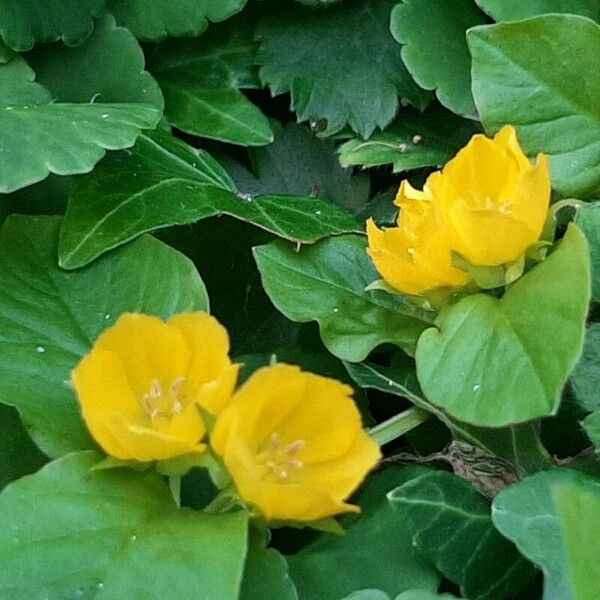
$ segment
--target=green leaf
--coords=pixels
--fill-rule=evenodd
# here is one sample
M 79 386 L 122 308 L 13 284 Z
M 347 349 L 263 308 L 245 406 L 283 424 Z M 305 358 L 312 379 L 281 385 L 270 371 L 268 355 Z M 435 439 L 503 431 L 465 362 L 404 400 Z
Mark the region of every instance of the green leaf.
M 274 142 L 267 146 L 248 149 L 253 172 L 247 170 L 238 163 L 227 159 L 221 161 L 228 170 L 239 188 L 244 193 L 254 195 L 261 194 L 311 196 L 328 199 L 355 214 L 364 209 L 369 193 L 369 179 L 364 175 L 353 175 L 352 170 L 341 168 L 335 154 L 335 145 L 332 141 L 319 139 L 306 127 L 290 124 L 283 127 L 273 121 Z
M 207 153 L 194 150 L 167 134 L 157 132 L 141 137 L 133 151 L 111 155 L 79 185 L 71 196 L 61 235 L 59 255 L 61 267 L 76 268 L 84 265 L 108 250 L 134 238 L 142 233 L 166 226 L 190 223 L 213 216 L 226 214 L 251 223 L 289 240 L 311 243 L 325 236 L 343 233 L 362 231 L 362 224 L 345 211 L 331 203 L 313 198 L 274 196 L 240 196 L 231 190 L 231 183 L 224 171 Z
M 518 21 L 538 14 L 555 13 L 568 13 L 575 14 L 591 18 L 596 20 L 600 20 L 600 0 L 528 0 L 524 3 L 523 0 L 475 0 L 481 9 L 497 21 Z
M 0 193 L 7 193 L 42 180 L 50 173 L 65 175 L 89 172 L 104 155 L 107 149 L 114 150 L 131 146 L 142 129 L 155 127 L 160 118 L 160 112 L 155 108 L 142 104 L 127 104 L 115 103 L 99 105 L 94 104 L 48 103 L 51 97 L 43 92 L 44 88 L 33 82 L 32 71 L 23 63 L 20 57 L 4 65 L 0 65 L 0 82 L 4 83 L 0 103 L 0 151 L 4 159 L 0 162 Z
M 437 97 L 442 104 L 454 112 L 466 116 L 476 116 L 476 111 L 471 91 L 471 59 L 465 37 L 465 33 L 468 28 L 486 23 L 487 19 L 477 8 L 471 0 L 404 0 L 393 9 L 391 17 L 391 33 L 402 46 L 402 60 L 417 83 L 424 89 L 436 91 Z
M 118 22 L 128 28 L 138 38 L 144 40 L 158 41 L 169 36 L 188 36 L 192 37 L 200 35 L 208 26 L 208 21 L 222 21 L 241 10 L 245 4 L 247 0 L 179 0 L 175 2 L 166 2 L 162 0 L 108 0 L 108 7 L 115 16 Z
M 600 302 L 600 201 L 580 205 L 577 209 L 575 216 L 575 222 L 582 230 L 587 238 L 590 252 L 592 272 L 592 297 L 595 302 Z
M 288 567 L 285 557 L 274 549 L 265 547 L 265 531 L 250 529 L 249 544 L 244 574 L 239 599 L 244 600 L 298 600 L 298 595 L 295 586 L 288 573 Z
M 342 517 L 340 521 L 346 532 L 342 537 L 323 534 L 295 555 L 287 557 L 292 577 L 298 589 L 300 599 L 338 600 L 357 589 L 376 588 L 392 595 L 413 588 L 435 591 L 438 583 L 438 575 L 411 545 L 408 530 L 392 512 L 385 495 L 388 491 L 421 474 L 425 470 L 418 467 L 405 467 L 391 466 L 371 477 L 353 501 L 360 505 L 362 510 L 360 515 Z M 343 576 L 335 576 L 340 570 L 343 565 Z
M 557 488 L 554 493 L 554 498 L 562 528 L 566 548 L 567 562 L 571 582 L 576 600 L 594 600 L 600 597 L 600 564 L 598 560 L 600 553 L 600 526 L 597 518 L 600 513 L 600 489 L 594 493 L 583 492 L 576 484 Z
M 35 42 L 45 42 L 61 40 L 66 44 L 72 46 L 82 43 L 91 32 L 94 26 L 93 18 L 99 16 L 104 8 L 104 0 L 26 0 L 0 0 L 0 36 L 8 46 L 18 51 L 23 51 L 31 49 Z
M 571 15 L 543 15 L 519 22 L 474 28 L 468 32 L 468 40 L 473 59 L 473 95 L 483 123 L 488 132 L 493 133 L 507 123 L 515 126 L 524 149 L 531 157 L 542 151 L 550 155 L 553 187 L 564 196 L 587 198 L 600 195 L 600 71 L 598 64 L 600 41 L 600 26 L 587 18 Z
M 416 311 L 400 295 L 391 295 L 378 291 L 366 291 L 365 287 L 378 278 L 366 251 L 366 238 L 349 235 L 324 240 L 312 246 L 298 250 L 284 242 L 276 242 L 255 248 L 254 253 L 266 292 L 276 307 L 288 318 L 296 322 L 318 321 L 324 345 L 337 357 L 353 362 L 361 361 L 377 346 L 386 342 L 395 343 L 410 352 L 427 324 L 417 316 Z
M 135 473 L 127 469 L 89 471 L 101 457 L 92 451 L 70 455 L 52 463 L 37 473 L 8 486 L 0 496 L 0 554 L 3 567 L 0 573 L 0 592 L 3 597 L 20 598 L 95 598 L 99 599 L 132 598 L 187 600 L 194 598 L 229 600 L 237 597 L 246 554 L 247 514 L 243 511 L 221 515 L 202 513 L 176 507 L 165 482 L 153 472 Z
M 395 173 L 422 167 L 440 167 L 455 155 L 480 129 L 476 122 L 460 118 L 436 104 L 422 112 L 406 108 L 384 131 L 374 132 L 367 141 L 357 137 L 346 142 L 339 147 L 340 163 L 345 167 L 358 165 L 368 167 L 391 164 Z
M 600 395 L 598 391 L 600 388 L 600 324 L 596 323 L 592 323 L 586 331 L 582 354 L 571 376 L 571 385 L 575 397 L 580 405 L 590 412 L 600 409 Z
M 319 10 L 286 5 L 271 9 L 269 15 L 259 24 L 258 33 L 261 44 L 257 57 L 262 82 L 270 87 L 273 94 L 291 93 L 293 107 L 300 121 L 327 119 L 325 134 L 332 134 L 341 130 L 346 124 L 363 137 L 369 137 L 376 127 L 383 128 L 392 121 L 399 105 L 399 96 L 421 109 L 428 103 L 429 95 L 416 85 L 405 68 L 400 55 L 400 49 L 391 36 L 389 29 L 390 12 L 397 0 L 366 0 L 359 2 L 345 2 Z
M 170 122 L 186 133 L 246 146 L 258 146 L 272 143 L 273 136 L 268 120 L 258 108 L 252 104 L 240 90 L 260 87 L 254 62 L 256 47 L 253 37 L 254 21 L 245 14 L 238 18 L 211 27 L 207 33 L 196 39 L 170 40 L 154 48 L 149 55 L 149 68 L 157 78 L 163 90 L 166 103 L 165 113 Z
M 491 519 L 489 502 L 468 483 L 450 473 L 430 471 L 403 484 L 388 495 L 389 501 L 409 530 L 414 545 L 447 577 L 460 586 L 462 594 L 469 598 L 481 600 L 510 597 L 521 589 L 534 575 L 533 567 L 517 552 L 516 548 L 495 530 Z
M 442 311 L 436 322 L 437 328 L 431 328 L 422 335 L 418 343 L 416 357 L 418 378 L 428 400 L 460 421 L 487 427 L 501 427 L 555 414 L 559 406 L 561 390 L 579 357 L 583 344 L 590 289 L 589 257 L 586 239 L 578 226 L 570 225 L 564 238 L 549 257 L 510 287 L 501 300 L 482 294 L 467 297 Z
M 584 492 L 600 493 L 600 482 L 596 479 L 575 471 L 562 469 L 543 472 L 526 478 L 521 482 L 506 489 L 495 498 L 492 510 L 492 518 L 496 527 L 504 536 L 513 541 L 521 552 L 543 570 L 545 578 L 544 600 L 576 600 L 571 590 L 565 544 L 562 533 L 560 520 L 553 497 L 553 492 L 558 486 L 575 485 Z
M 0 489 L 4 488 L 7 484 L 23 476 L 36 471 L 46 463 L 47 459 L 34 444 L 23 426 L 16 410 L 11 407 L 0 403 Z
M 124 312 L 144 312 L 166 318 L 179 312 L 208 309 L 208 301 L 204 287 L 192 263 L 182 255 L 150 237 L 145 237 L 77 272 L 65 272 L 56 266 L 56 257 L 60 219 L 44 217 L 10 217 L 0 229 L 0 278 L 3 283 L 0 294 L 0 401 L 16 406 L 38 445 L 51 457 L 93 446 L 82 421 L 74 395 L 68 383 L 70 372 L 90 349 L 97 336 Z
M 98 21 L 92 34 L 83 45 L 73 48 L 57 45 L 36 48 L 26 57 L 36 74 L 37 82 L 46 87 L 58 101 L 73 103 L 141 103 L 151 105 L 162 111 L 164 105 L 161 90 L 150 74 L 144 70 L 144 56 L 142 50 L 134 37 L 128 30 L 116 26 L 113 16 L 107 15 Z
M 497 430 L 469 425 L 452 418 L 426 400 L 419 386 L 414 368 L 386 367 L 365 363 L 357 364 L 345 362 L 345 367 L 355 383 L 362 387 L 375 389 L 388 394 L 405 398 L 417 406 L 433 414 L 448 427 L 456 438 L 479 448 L 489 454 L 507 459 L 527 472 L 547 468 L 550 464 L 550 458 L 542 445 L 536 425 L 526 424 Z
M 600 409 L 597 409 L 596 411 L 589 415 L 583 420 L 583 424 L 585 431 L 589 438 L 592 442 L 595 448 L 597 453 L 600 453 Z

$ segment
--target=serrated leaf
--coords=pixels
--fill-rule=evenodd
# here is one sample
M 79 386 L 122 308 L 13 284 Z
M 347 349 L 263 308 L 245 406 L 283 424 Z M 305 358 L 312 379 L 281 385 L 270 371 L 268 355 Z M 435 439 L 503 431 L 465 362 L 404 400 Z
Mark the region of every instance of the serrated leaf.
M 149 68 L 157 78 L 164 92 L 166 103 L 166 115 L 170 122 L 186 133 L 246 146 L 258 146 L 270 143 L 274 139 L 267 117 L 239 90 L 260 87 L 254 62 L 256 45 L 253 38 L 254 20 L 245 13 L 238 18 L 211 27 L 207 33 L 196 39 L 186 40 L 170 40 L 152 49 L 149 55 Z
M 553 13 L 564 13 L 575 14 L 595 19 L 600 21 L 600 0 L 528 0 L 524 2 L 520 0 L 475 0 L 481 9 L 497 21 L 516 21 L 540 14 Z
M 297 250 L 285 242 L 276 242 L 255 248 L 254 253 L 265 290 L 276 307 L 288 318 L 296 322 L 318 321 L 324 345 L 337 357 L 353 362 L 361 361 L 376 347 L 386 342 L 391 342 L 411 352 L 419 335 L 427 326 L 423 315 L 417 313 L 402 297 L 364 289 L 378 277 L 366 252 L 366 239 L 361 236 L 346 235 L 323 240 L 315 245 Z
M 356 589 L 376 588 L 393 595 L 413 587 L 434 592 L 438 583 L 438 575 L 410 544 L 409 532 L 393 513 L 387 502 L 385 493 L 421 474 L 425 470 L 419 467 L 406 467 L 390 466 L 371 477 L 353 501 L 361 505 L 361 515 L 342 517 L 340 521 L 346 531 L 343 536 L 321 535 L 294 555 L 288 557 L 290 572 L 297 586 L 300 598 L 326 600 L 338 600 Z M 343 577 L 333 577 L 332 573 L 339 569 L 343 564 Z
M 392 164 L 394 173 L 424 167 L 440 167 L 456 154 L 480 128 L 475 121 L 462 119 L 436 105 L 422 112 L 410 109 L 402 110 L 394 121 L 382 132 L 374 132 L 367 141 L 357 137 L 346 142 L 339 147 L 340 161 L 343 167 L 356 166 L 370 167 L 388 164 Z
M 363 175 L 353 175 L 352 170 L 341 168 L 335 155 L 335 145 L 331 141 L 319 139 L 306 127 L 288 123 L 284 128 L 274 121 L 272 125 L 275 137 L 272 144 L 258 148 L 252 148 L 248 150 L 253 172 L 247 170 L 238 163 L 226 158 L 221 161 L 230 173 L 241 192 L 254 195 L 258 194 L 311 196 L 328 199 L 355 214 L 364 209 L 369 195 L 369 178 Z
M 534 424 L 527 424 L 500 429 L 477 427 L 463 423 L 447 415 L 426 400 L 419 386 L 414 368 L 386 367 L 364 363 L 356 364 L 345 362 L 345 367 L 356 384 L 362 387 L 375 389 L 385 393 L 405 398 L 417 406 L 433 414 L 451 430 L 455 437 L 476 447 L 493 456 L 499 456 L 508 460 L 528 473 L 550 467 L 550 458 L 540 440 L 537 428 Z
M 501 300 L 482 294 L 467 297 L 442 311 L 436 322 L 437 328 L 431 328 L 422 335 L 417 346 L 416 358 L 418 378 L 428 400 L 459 420 L 479 426 L 501 427 L 555 414 L 559 405 L 562 388 L 578 359 L 582 348 L 590 289 L 589 257 L 586 239 L 578 226 L 570 225 L 565 236 L 551 255 L 510 287 Z
M 583 17 L 572 15 L 543 15 L 519 22 L 474 28 L 468 32 L 468 40 L 473 60 L 473 95 L 483 123 L 488 133 L 493 133 L 506 124 L 515 125 L 522 147 L 532 157 L 540 152 L 549 153 L 553 187 L 564 196 L 587 198 L 600 195 L 600 51 L 600 25 Z
M 37 82 L 50 91 L 56 101 L 73 103 L 140 103 L 154 106 L 160 110 L 165 106 L 159 86 L 149 73 L 144 70 L 144 56 L 142 50 L 134 37 L 128 30 L 116 26 L 113 16 L 106 15 L 98 21 L 93 32 L 82 45 L 73 48 L 57 45 L 36 48 L 26 57 L 35 72 Z
M 148 41 L 158 41 L 170 36 L 188 36 L 192 37 L 200 35 L 208 26 L 208 21 L 222 21 L 241 10 L 245 4 L 247 0 L 179 0 L 175 2 L 160 0 L 108 0 L 107 5 L 119 22 L 130 30 L 137 38 Z
M 166 318 L 178 312 L 207 309 L 208 301 L 204 287 L 192 263 L 179 253 L 150 237 L 145 237 L 77 272 L 67 272 L 58 268 L 56 261 L 60 219 L 45 217 L 10 217 L 0 229 L 0 278 L 3 282 L 0 300 L 0 401 L 16 406 L 35 441 L 48 455 L 55 456 L 93 446 L 81 418 L 73 392 L 67 383 L 71 371 L 91 347 L 98 335 L 124 312 L 144 312 Z
M 514 542 L 523 555 L 539 566 L 544 572 L 545 581 L 544 600 L 575 600 L 569 580 L 568 566 L 565 543 L 562 534 L 560 520 L 553 497 L 553 492 L 558 486 L 575 485 L 584 492 L 600 493 L 600 482 L 596 479 L 578 472 L 563 468 L 544 472 L 531 476 L 501 492 L 494 500 L 492 511 L 492 518 L 495 526 L 503 535 Z
M 413 544 L 451 580 L 460 586 L 462 594 L 473 600 L 496 599 L 510 597 L 520 590 L 534 575 L 534 569 L 517 551 L 515 547 L 495 530 L 491 519 L 489 502 L 468 483 L 448 472 L 428 472 L 405 483 L 388 494 L 389 501 L 409 530 Z
M 600 202 L 590 202 L 577 207 L 574 221 L 582 230 L 587 238 L 590 251 L 591 264 L 592 268 L 592 297 L 595 302 L 600 302 Z
M 71 454 L 52 463 L 40 471 L 9 486 L 0 495 L 0 554 L 3 567 L 0 571 L 0 595 L 6 598 L 94 598 L 98 599 L 135 598 L 185 600 L 196 598 L 227 600 L 237 597 L 246 553 L 247 513 L 211 514 L 176 508 L 164 480 L 152 472 L 136 473 L 126 469 L 89 471 L 102 458 L 94 452 Z
M 471 0 L 404 0 L 393 9 L 391 17 L 391 33 L 402 46 L 402 59 L 416 82 L 426 90 L 435 90 L 440 102 L 455 113 L 466 116 L 476 116 L 476 110 L 471 91 L 471 59 L 466 41 L 465 34 L 468 28 L 486 23 L 487 19 Z
M 394 42 L 389 30 L 390 13 L 397 0 L 363 0 L 338 4 L 319 10 L 286 5 L 272 10 L 260 23 L 257 31 L 261 44 L 257 57 L 262 82 L 270 87 L 273 94 L 291 93 L 293 107 L 300 121 L 327 119 L 326 135 L 337 133 L 347 124 L 362 137 L 369 137 L 376 127 L 383 128 L 391 122 L 397 110 L 400 96 L 421 109 L 428 103 L 429 95 L 417 86 L 408 73 L 401 59 L 399 46 Z
M 347 212 L 329 202 L 305 197 L 285 196 L 240 196 L 230 189 L 231 183 L 222 168 L 206 152 L 198 152 L 166 134 L 156 132 L 148 136 L 142 136 L 132 151 L 111 156 L 77 187 L 71 197 L 61 232 L 59 255 L 61 267 L 76 268 L 86 264 L 104 252 L 136 237 L 142 233 L 170 225 L 192 223 L 208 217 L 224 214 L 249 222 L 277 235 L 295 241 L 311 243 L 325 236 L 362 230 L 362 224 Z
M 104 0 L 0 0 L 0 35 L 8 46 L 18 51 L 23 51 L 31 49 L 35 42 L 47 42 L 61 40 L 66 44 L 72 46 L 82 43 L 91 32 L 94 25 L 93 19 L 101 14 L 104 8 Z

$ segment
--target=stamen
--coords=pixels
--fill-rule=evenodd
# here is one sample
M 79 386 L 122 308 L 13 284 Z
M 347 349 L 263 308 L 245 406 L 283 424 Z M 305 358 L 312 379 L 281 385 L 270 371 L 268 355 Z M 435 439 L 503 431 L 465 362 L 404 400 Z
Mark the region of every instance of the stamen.
M 302 450 L 303 450 L 306 444 L 305 440 L 300 439 L 288 445 L 286 451 L 288 455 L 292 456 L 297 454 Z
M 160 398 L 162 395 L 162 391 L 160 383 L 158 379 L 152 379 L 150 386 L 150 390 L 149 395 L 150 398 Z
M 173 412 L 176 414 L 180 414 L 183 412 L 184 408 L 183 404 L 178 400 L 174 400 L 176 401 L 173 404 Z
M 176 397 L 182 389 L 185 382 L 185 377 L 181 376 L 175 379 L 171 385 L 168 392 L 170 397 Z
M 272 450 L 276 451 L 280 449 L 281 447 L 281 437 L 279 433 L 275 432 L 271 435 L 270 441 L 270 445 Z
M 304 465 L 304 464 L 301 460 L 297 459 L 290 459 L 288 462 L 288 466 L 292 468 L 293 469 L 301 469 Z

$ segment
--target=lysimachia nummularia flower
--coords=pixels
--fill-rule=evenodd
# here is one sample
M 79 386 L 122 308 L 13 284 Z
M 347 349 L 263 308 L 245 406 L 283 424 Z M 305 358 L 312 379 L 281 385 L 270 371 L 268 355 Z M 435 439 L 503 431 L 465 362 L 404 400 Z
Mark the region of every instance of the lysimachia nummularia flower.
M 72 379 L 85 421 L 93 437 L 108 454 L 119 459 L 145 461 L 163 460 L 202 450 L 205 446 L 200 442 L 207 431 L 198 407 L 217 415 L 230 398 L 235 387 L 239 366 L 230 362 L 228 334 L 215 318 L 203 312 L 177 314 L 167 322 L 152 316 L 141 314 L 123 314 L 117 322 L 98 337 L 90 353 L 83 358 L 72 374 Z
M 351 396 L 351 388 L 335 380 L 302 371 L 297 367 L 282 363 L 257 370 L 237 392 L 219 418 L 211 437 L 212 447 L 223 460 L 239 494 L 245 502 L 259 510 L 267 520 L 311 521 L 350 511 L 358 511 L 358 507 L 344 502 L 381 458 L 379 447 L 363 430 L 360 415 Z

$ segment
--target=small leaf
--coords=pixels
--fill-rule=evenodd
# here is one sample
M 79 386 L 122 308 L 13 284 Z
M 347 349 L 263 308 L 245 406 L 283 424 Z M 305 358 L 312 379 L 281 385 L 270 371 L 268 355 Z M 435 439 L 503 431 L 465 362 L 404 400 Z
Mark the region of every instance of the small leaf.
M 543 570 L 545 578 L 544 600 L 576 600 L 570 585 L 565 542 L 562 535 L 560 519 L 553 497 L 554 490 L 560 486 L 575 485 L 583 492 L 600 493 L 600 482 L 596 479 L 572 470 L 562 469 L 543 472 L 526 478 L 521 482 L 506 489 L 495 498 L 492 511 L 492 518 L 496 527 L 504 536 L 513 541 L 522 553 Z
M 471 0 L 403 0 L 393 9 L 391 17 L 391 30 L 395 39 L 402 45 L 402 59 L 416 82 L 426 90 L 435 90 L 440 102 L 455 113 L 466 116 L 476 116 L 476 111 L 471 91 L 471 59 L 465 37 L 465 33 L 468 28 L 486 23 L 486 17 L 477 8 Z
M 516 21 L 540 14 L 553 13 L 566 13 L 575 14 L 591 18 L 600 21 L 600 0 L 528 0 L 524 2 L 520 0 L 475 0 L 481 9 L 497 21 Z
M 70 47 L 82 43 L 91 32 L 94 26 L 93 18 L 98 17 L 104 9 L 104 0 L 0 0 L 0 37 L 4 39 L 7 45 L 18 51 L 25 51 L 31 49 L 35 42 L 47 42 L 61 40 Z
M 462 594 L 475 600 L 509 598 L 520 590 L 535 574 L 532 566 L 520 556 L 515 547 L 501 536 L 494 528 L 491 518 L 489 502 L 468 483 L 450 473 L 430 471 L 405 483 L 388 494 L 389 501 L 409 530 L 414 545 L 452 581 L 460 585 Z
M 253 197 L 236 194 L 231 188 L 232 184 L 225 172 L 206 152 L 198 152 L 167 134 L 155 132 L 140 138 L 132 151 L 111 155 L 79 185 L 71 196 L 66 216 L 61 231 L 59 254 L 61 267 L 72 268 L 83 266 L 103 253 L 146 232 L 171 225 L 191 223 L 216 215 L 226 214 L 251 223 L 284 238 L 311 244 L 323 236 L 362 231 L 362 224 L 346 211 L 326 201 L 306 197 L 264 196 Z
M 340 163 L 345 167 L 358 165 L 368 167 L 391 164 L 395 173 L 422 167 L 440 167 L 453 157 L 459 149 L 463 147 L 480 128 L 476 122 L 460 118 L 436 104 L 422 112 L 408 108 L 401 111 L 400 115 L 383 131 L 376 131 L 366 141 L 357 137 L 346 142 L 339 147 Z
M 14 217 L 5 221 L 0 232 L 0 279 L 4 282 L 0 292 L 0 401 L 16 406 L 35 441 L 50 457 L 93 446 L 81 418 L 73 392 L 69 386 L 70 372 L 90 349 L 97 336 L 124 312 L 144 312 L 166 318 L 179 312 L 208 309 L 208 301 L 204 287 L 192 263 L 179 253 L 150 237 L 145 237 L 80 271 L 70 273 L 57 268 L 56 257 L 60 219 L 45 217 Z
M 397 0 L 366 0 L 350 5 L 342 3 L 318 10 L 287 5 L 270 9 L 268 16 L 261 21 L 257 31 L 261 44 L 257 58 L 262 82 L 269 86 L 274 95 L 291 92 L 293 107 L 300 121 L 325 119 L 327 123 L 326 135 L 338 132 L 347 124 L 362 137 L 369 137 L 376 127 L 383 128 L 392 121 L 398 108 L 400 95 L 421 110 L 428 103 L 429 95 L 415 84 L 402 62 L 399 46 L 394 42 L 389 30 L 390 13 Z
M 560 393 L 579 357 L 582 348 L 590 290 L 589 255 L 585 238 L 578 226 L 570 225 L 564 238 L 549 257 L 510 287 L 501 300 L 482 294 L 467 297 L 442 311 L 436 321 L 437 327 L 427 330 L 419 340 L 416 357 L 418 379 L 428 400 L 457 419 L 471 424 L 489 427 L 501 427 L 555 414 L 560 402 Z
M 422 474 L 425 470 L 419 467 L 406 467 L 390 466 L 371 477 L 353 501 L 361 506 L 361 515 L 342 517 L 340 521 L 346 532 L 343 536 L 321 535 L 293 556 L 287 557 L 292 577 L 297 587 L 300 598 L 324 600 L 338 600 L 356 589 L 375 588 L 393 595 L 413 587 L 433 592 L 437 587 L 438 575 L 411 545 L 409 532 L 405 526 L 394 514 L 387 501 L 385 494 L 390 490 Z M 343 577 L 331 576 L 340 570 L 343 564 Z
M 149 598 L 230 600 L 238 595 L 246 555 L 247 515 L 244 511 L 219 515 L 176 508 L 164 479 L 150 472 L 137 473 L 124 469 L 89 471 L 100 458 L 94 451 L 69 455 L 50 464 L 39 472 L 8 486 L 0 495 L 0 555 L 3 567 L 0 571 L 0 594 L 5 597 L 22 598 L 46 597 L 51 598 Z
M 520 141 L 527 154 L 533 157 L 540 152 L 549 154 L 553 186 L 564 196 L 587 198 L 600 195 L 600 56 L 600 25 L 583 17 L 572 15 L 543 15 L 519 22 L 472 28 L 467 35 L 473 61 L 472 71 L 474 99 L 487 132 L 494 133 L 507 123 L 516 127 Z
M 411 353 L 419 335 L 427 326 L 423 314 L 418 313 L 400 296 L 364 289 L 378 277 L 366 252 L 365 237 L 347 235 L 324 240 L 310 247 L 305 247 L 298 251 L 285 242 L 277 242 L 255 248 L 254 253 L 266 292 L 277 308 L 290 319 L 297 322 L 318 321 L 324 345 L 337 357 L 353 362 L 361 361 L 377 346 L 386 342 L 395 343 Z

